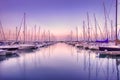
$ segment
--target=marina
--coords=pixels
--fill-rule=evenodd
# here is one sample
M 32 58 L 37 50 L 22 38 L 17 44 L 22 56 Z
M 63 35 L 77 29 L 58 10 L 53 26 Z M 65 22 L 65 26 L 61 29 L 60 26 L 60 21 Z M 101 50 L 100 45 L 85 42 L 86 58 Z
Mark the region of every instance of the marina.
M 120 5 L 119 7 L 120 0 L 89 0 L 34 0 L 19 0 L 18 1 L 13 0 L 6 2 L 6 0 L 2 0 L 0 3 L 0 80 L 120 80 L 120 19 Z

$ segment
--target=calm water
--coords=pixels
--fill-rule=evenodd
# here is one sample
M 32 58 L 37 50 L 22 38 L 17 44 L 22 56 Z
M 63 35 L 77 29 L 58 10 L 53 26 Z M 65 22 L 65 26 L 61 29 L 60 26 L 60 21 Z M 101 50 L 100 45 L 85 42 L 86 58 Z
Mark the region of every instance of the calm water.
M 71 46 L 67 45 L 63 43 L 59 43 L 52 46 L 45 48 L 40 49 L 36 51 L 27 53 L 28 52 L 19 54 L 19 56 L 7 57 L 2 57 L 0 63 L 0 80 L 119 80 L 120 75 L 119 72 L 120 68 L 119 63 L 120 65 L 120 60 L 113 58 L 115 59 L 109 58 L 101 58 L 94 52 L 92 52 L 88 50 L 80 50 Z

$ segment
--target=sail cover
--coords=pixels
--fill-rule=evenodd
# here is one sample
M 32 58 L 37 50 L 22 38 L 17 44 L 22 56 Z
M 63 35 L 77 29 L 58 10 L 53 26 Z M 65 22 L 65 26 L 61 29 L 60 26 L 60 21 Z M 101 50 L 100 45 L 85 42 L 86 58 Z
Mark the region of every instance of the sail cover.
M 96 42 L 101 43 L 108 43 L 108 41 L 109 43 L 108 38 L 105 40 L 96 40 Z

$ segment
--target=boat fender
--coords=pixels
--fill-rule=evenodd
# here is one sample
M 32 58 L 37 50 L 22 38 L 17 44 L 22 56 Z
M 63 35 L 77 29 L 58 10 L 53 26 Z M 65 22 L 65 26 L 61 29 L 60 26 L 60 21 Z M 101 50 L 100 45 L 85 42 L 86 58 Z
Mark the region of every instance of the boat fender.
M 104 50 L 107 51 L 107 49 Z

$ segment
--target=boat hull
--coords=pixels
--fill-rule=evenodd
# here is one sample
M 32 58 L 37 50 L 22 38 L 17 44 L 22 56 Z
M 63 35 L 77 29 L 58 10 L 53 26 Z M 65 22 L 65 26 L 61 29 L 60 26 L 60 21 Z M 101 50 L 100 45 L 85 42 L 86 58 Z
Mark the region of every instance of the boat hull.
M 108 47 L 99 47 L 99 50 L 102 51 L 120 51 L 120 48 Z
M 12 51 L 17 50 L 19 49 L 17 48 L 1 48 L 4 50 Z
M 6 55 L 6 51 L 2 50 L 0 50 L 0 56 L 5 56 Z

